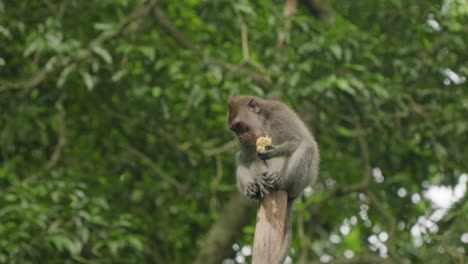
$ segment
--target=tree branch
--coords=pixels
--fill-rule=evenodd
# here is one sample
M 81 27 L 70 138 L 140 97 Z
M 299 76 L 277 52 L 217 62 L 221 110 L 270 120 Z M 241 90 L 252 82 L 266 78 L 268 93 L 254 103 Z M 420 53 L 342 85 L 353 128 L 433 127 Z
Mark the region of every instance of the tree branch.
M 228 256 L 233 255 L 232 245 L 240 236 L 242 232 L 240 230 L 254 218 L 256 203 L 241 196 L 236 192 L 233 193 L 229 201 L 224 207 L 220 215 L 211 228 L 201 249 L 199 254 L 193 264 L 219 264 Z
M 178 192 L 181 193 L 185 190 L 185 185 L 182 184 L 176 180 L 172 177 L 171 177 L 158 165 L 150 158 L 145 154 L 139 150 L 128 144 L 122 144 L 123 148 L 124 148 L 130 152 L 143 160 L 160 176 L 166 181 L 172 185 L 177 188 Z
M 283 30 L 285 31 L 289 30 L 291 24 L 292 18 L 292 17 L 297 9 L 297 0 L 286 0 L 283 11 L 283 14 L 285 18 L 284 26 Z M 279 48 L 283 48 L 285 39 L 285 32 L 280 31 L 279 34 L 277 43 L 277 47 Z
M 346 258 L 333 260 L 329 262 L 326 263 L 329 264 L 372 264 L 376 263 L 389 264 L 394 264 L 394 262 L 389 259 L 385 259 L 373 254 L 369 253 L 363 253 L 350 258 Z M 320 264 L 323 262 L 318 261 L 311 263 L 314 264 Z
M 237 141 L 236 140 L 233 140 L 229 141 L 223 145 L 218 147 L 212 148 L 206 145 L 205 146 L 203 151 L 205 155 L 210 156 L 214 156 L 225 153 L 233 151 L 233 147 L 234 149 L 237 145 Z
M 90 42 L 87 48 L 78 53 L 72 61 L 67 67 L 78 64 L 82 61 L 91 56 L 95 47 L 101 45 L 105 41 L 115 37 L 121 36 L 129 27 L 132 24 L 136 21 L 143 19 L 152 9 L 157 2 L 157 0 L 150 0 L 148 3 L 136 8 L 126 20 L 118 26 L 117 30 L 111 29 L 103 32 Z M 49 74 L 55 71 L 57 67 L 55 67 L 57 59 L 56 57 L 52 57 L 46 64 L 43 69 L 40 70 L 36 73 L 28 80 L 15 83 L 6 81 L 0 81 L 0 92 L 10 89 L 24 89 L 26 92 L 43 82 Z
M 198 51 L 201 49 L 189 41 L 182 33 L 179 29 L 172 24 L 165 14 L 163 10 L 158 7 L 154 8 L 153 16 L 157 24 L 159 24 L 164 32 L 165 32 L 175 40 L 182 48 L 190 50 Z M 242 63 L 235 65 L 228 63 L 226 63 L 210 57 L 208 57 L 202 54 L 197 54 L 201 59 L 207 62 L 222 66 L 231 73 L 238 75 L 247 77 L 259 85 L 263 87 L 267 87 L 272 83 L 269 77 L 249 70 L 243 67 L 241 67 Z M 260 69 L 263 69 L 258 63 L 250 62 L 251 64 Z
M 215 60 L 216 59 L 208 59 L 208 61 L 210 61 L 215 64 L 220 65 L 227 69 L 230 73 L 234 73 L 234 74 L 247 77 L 256 83 L 263 87 L 268 87 L 271 83 L 271 79 L 267 76 L 262 75 L 239 66 Z
M 325 1 L 327 0 L 302 0 L 302 1 L 306 6 L 314 17 L 320 20 L 322 20 L 328 22 L 332 22 L 334 19 L 335 13 L 331 6 Z
M 357 118 L 351 118 L 352 121 L 355 127 L 358 131 L 358 139 L 359 145 L 363 158 L 362 166 L 363 168 L 361 180 L 359 183 L 354 184 L 347 186 L 337 186 L 331 189 L 325 196 L 312 210 L 312 214 L 318 214 L 329 201 L 335 197 L 341 196 L 349 193 L 356 192 L 361 192 L 365 191 L 368 187 L 371 181 L 371 173 L 372 175 L 370 157 L 368 145 L 366 138 L 366 134 Z M 312 200 L 309 200 L 305 206 L 310 206 Z
M 368 190 L 366 193 L 371 204 L 373 204 L 378 212 L 383 216 L 388 226 L 388 239 L 387 244 L 389 251 L 390 256 L 395 259 L 398 263 L 402 263 L 402 262 L 398 255 L 396 254 L 395 245 L 394 240 L 395 242 L 396 224 L 396 220 L 388 211 L 374 193 Z
M 165 14 L 163 10 L 156 6 L 153 10 L 153 15 L 156 21 L 166 33 L 172 37 L 177 43 L 185 49 L 194 50 L 198 49 L 199 48 L 187 40 L 183 34 L 172 24 Z
M 56 166 L 56 165 L 60 159 L 64 146 L 67 144 L 66 132 L 65 117 L 65 113 L 63 109 L 60 109 L 57 114 L 58 136 L 58 141 L 54 151 L 53 152 L 49 160 L 44 166 L 45 169 L 50 169 Z
M 57 57 L 53 57 L 48 60 L 48 61 L 43 68 L 36 73 L 28 80 L 16 83 L 7 81 L 0 81 L 0 92 L 4 91 L 8 89 L 25 89 L 27 90 L 37 85 L 43 81 L 48 75 L 50 73 L 54 71 L 54 68 L 57 61 Z

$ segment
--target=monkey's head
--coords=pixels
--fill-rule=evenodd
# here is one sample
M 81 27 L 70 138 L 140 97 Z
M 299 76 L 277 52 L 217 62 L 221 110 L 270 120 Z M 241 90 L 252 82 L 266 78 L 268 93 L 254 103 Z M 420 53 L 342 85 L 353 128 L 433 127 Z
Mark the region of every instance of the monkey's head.
M 265 136 L 266 132 L 263 124 L 264 118 L 262 114 L 262 104 L 263 100 L 257 97 L 244 95 L 242 96 L 235 96 L 228 100 L 228 126 L 230 130 L 234 132 L 240 143 L 246 145 L 255 145 L 258 137 Z

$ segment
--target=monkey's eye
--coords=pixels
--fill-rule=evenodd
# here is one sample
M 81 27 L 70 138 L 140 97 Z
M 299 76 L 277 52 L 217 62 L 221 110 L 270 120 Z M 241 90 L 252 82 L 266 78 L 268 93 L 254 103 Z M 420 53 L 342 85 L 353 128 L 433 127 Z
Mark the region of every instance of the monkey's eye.
M 248 104 L 250 107 L 254 107 L 256 104 L 256 103 L 255 99 L 251 99 L 248 103 Z

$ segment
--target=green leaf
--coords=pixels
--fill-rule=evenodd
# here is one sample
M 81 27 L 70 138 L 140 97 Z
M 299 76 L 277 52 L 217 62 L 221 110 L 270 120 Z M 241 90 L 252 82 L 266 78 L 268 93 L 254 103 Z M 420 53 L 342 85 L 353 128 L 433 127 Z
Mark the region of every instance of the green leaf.
M 139 47 L 139 49 L 143 54 L 144 55 L 152 61 L 154 61 L 155 57 L 156 51 L 155 47 L 151 46 L 141 46 L 143 47 Z
M 333 55 L 334 55 L 336 59 L 340 60 L 342 59 L 342 55 L 343 53 L 341 47 L 337 45 L 331 45 L 330 48 L 331 51 Z
M 356 253 L 362 252 L 363 248 L 362 243 L 360 237 L 360 231 L 358 227 L 353 227 L 351 230 L 347 235 L 343 237 L 343 248 L 349 249 Z
M 101 57 L 105 62 L 109 64 L 113 62 L 112 57 L 108 51 L 103 48 L 99 46 L 94 46 L 93 49 L 93 51 Z
M 95 29 L 105 31 L 113 29 L 114 25 L 113 24 L 105 23 L 94 23 L 93 26 Z
M 75 64 L 70 64 L 72 65 L 67 66 L 61 73 L 57 82 L 57 86 L 58 88 L 62 88 L 66 81 L 70 73 L 74 70 L 76 69 Z
M 153 97 L 157 98 L 161 95 L 162 89 L 160 87 L 156 86 L 157 87 L 153 87 L 151 91 L 152 91 L 152 93 Z
M 134 236 L 130 236 L 128 239 L 128 241 L 133 247 L 139 251 L 143 250 L 144 246 L 142 241 L 138 238 Z
M 352 95 L 356 95 L 355 89 L 350 86 L 348 81 L 347 80 L 342 78 L 338 78 L 336 81 L 336 84 L 339 89 L 348 93 Z
M 81 74 L 85 83 L 85 84 L 89 91 L 92 91 L 94 88 L 94 82 L 92 77 L 89 73 L 85 72 L 82 72 Z

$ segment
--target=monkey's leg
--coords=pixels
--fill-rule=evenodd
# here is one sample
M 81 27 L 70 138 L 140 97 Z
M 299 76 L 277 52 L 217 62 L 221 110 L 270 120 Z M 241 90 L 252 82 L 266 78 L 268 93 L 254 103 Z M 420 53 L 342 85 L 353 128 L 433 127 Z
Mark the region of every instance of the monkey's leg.
M 237 181 L 237 187 L 240 193 L 252 199 L 259 199 L 260 197 L 260 188 L 252 174 L 250 169 L 245 166 L 239 165 L 238 165 L 236 173 Z
M 290 157 L 287 161 L 286 166 L 279 183 L 280 184 L 279 188 L 287 191 L 290 199 L 295 198 L 301 194 L 305 187 L 312 183 L 312 181 L 317 175 L 317 169 L 313 169 L 318 167 L 318 150 L 315 142 L 303 141 Z
M 258 161 L 248 162 L 242 161 L 239 152 L 236 157 L 237 167 L 236 175 L 237 181 L 237 187 L 240 193 L 252 199 L 259 199 L 266 193 L 266 189 L 258 183 L 258 174 L 262 171 L 266 171 L 266 166 L 264 162 L 259 160 Z

